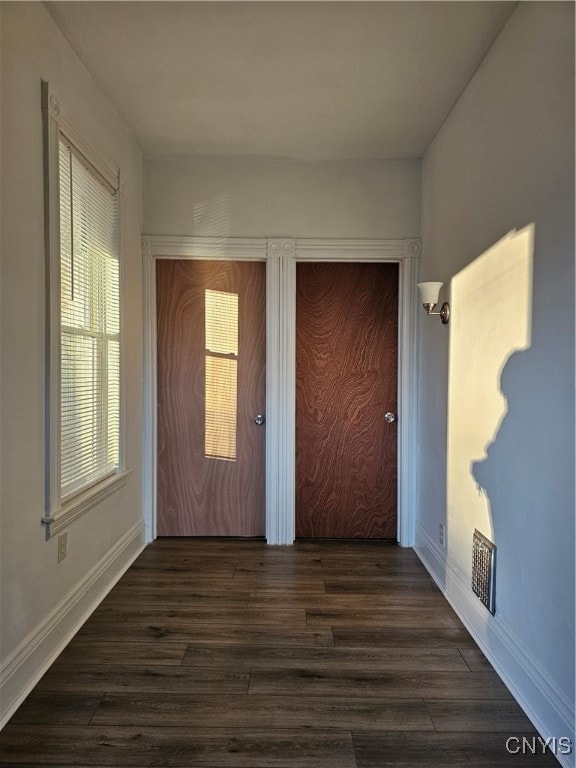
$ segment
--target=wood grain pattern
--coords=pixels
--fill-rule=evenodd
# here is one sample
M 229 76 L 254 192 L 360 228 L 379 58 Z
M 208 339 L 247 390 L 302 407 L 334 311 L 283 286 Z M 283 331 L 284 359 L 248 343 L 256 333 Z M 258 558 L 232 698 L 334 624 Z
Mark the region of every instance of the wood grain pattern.
M 210 646 L 189 644 L 182 664 L 203 667 L 229 668 L 236 669 L 243 666 L 261 669 L 290 669 L 311 668 L 356 671 L 469 671 L 458 649 L 375 648 L 336 648 L 244 645 L 214 645 Z
M 487 669 L 492 669 L 490 664 L 484 655 L 478 648 L 473 647 L 471 648 L 466 648 L 460 649 L 461 654 L 471 671 L 481 671 Z
M 234 578 L 245 577 L 255 573 L 266 573 L 269 577 L 291 579 L 296 565 L 301 577 L 310 579 L 321 576 L 331 581 L 340 579 L 346 567 L 346 560 L 339 564 L 335 563 L 297 563 L 281 562 L 274 564 L 263 562 L 247 562 L 235 570 Z M 354 566 L 357 577 L 368 580 L 374 579 L 379 580 L 383 577 L 388 577 L 401 574 L 405 576 L 418 576 L 420 572 L 415 570 L 411 565 L 406 565 L 379 563 L 366 563 L 358 567 Z
M 335 647 L 359 648 L 378 647 L 410 649 L 411 648 L 458 648 L 462 653 L 462 649 L 475 648 L 475 644 L 471 636 L 463 626 L 454 627 L 430 628 L 398 627 L 371 629 L 355 628 L 334 628 L 332 631 Z
M 0 761 L 13 766 L 33 761 L 60 768 L 82 757 L 81 765 L 163 766 L 163 768 L 280 768 L 356 768 L 350 732 L 314 730 L 267 729 L 261 731 L 249 729 L 199 729 L 192 727 L 148 727 L 135 729 L 131 727 L 97 726 L 60 727 L 56 738 L 52 727 L 35 725 L 14 725 L 0 742 Z
M 398 269 L 396 264 L 327 264 L 303 263 L 297 265 L 296 358 L 296 437 L 297 449 L 296 532 L 299 537 L 326 538 L 396 538 L 397 472 L 397 427 L 384 421 L 384 413 L 397 411 L 397 347 Z
M 437 731 L 485 732 L 490 733 L 533 730 L 533 726 L 527 716 L 520 710 L 515 701 L 511 700 L 497 701 L 444 701 L 428 700 L 426 704 Z
M 89 724 L 103 700 L 103 694 L 97 695 L 86 694 L 86 688 L 80 693 L 67 693 L 43 692 L 37 689 L 30 695 L 14 715 L 11 722 L 17 724 L 44 724 L 85 725 Z
M 213 643 L 216 636 L 220 642 L 248 644 L 253 643 L 271 645 L 282 645 L 287 642 L 307 646 L 333 646 L 332 630 L 328 627 L 312 627 L 302 626 L 301 614 L 298 614 L 297 627 L 287 624 L 279 624 L 271 620 L 265 624 L 248 624 L 244 623 L 234 626 L 224 621 L 215 620 L 199 624 L 194 621 L 150 621 L 132 622 L 128 625 L 123 626 L 123 631 L 129 634 L 130 640 L 147 642 L 153 640 L 164 641 L 172 645 L 176 643 Z M 109 622 L 89 621 L 78 632 L 77 639 L 114 640 L 118 637 L 118 626 Z M 166 660 L 165 664 L 178 663 Z M 217 618 L 215 613 L 212 618 Z
M 120 606 L 116 608 L 99 607 L 92 616 L 92 623 L 122 623 L 125 627 L 147 625 L 151 623 L 156 625 L 163 624 L 169 627 L 192 627 L 205 623 L 219 623 L 230 626 L 236 625 L 249 626 L 277 625 L 306 626 L 306 613 L 304 608 L 269 608 L 205 607 L 171 606 L 165 607 L 147 604 L 139 608 Z
M 257 262 L 222 262 L 179 260 L 157 260 L 158 398 L 158 535 L 163 536 L 263 536 L 265 520 L 265 429 L 254 424 L 254 416 L 265 411 L 265 264 Z M 206 364 L 214 359 L 206 354 L 205 326 L 205 294 L 206 290 L 238 295 L 237 419 L 236 460 L 206 457 Z
M 155 695 L 160 693 L 181 694 L 196 694 L 225 695 L 244 694 L 248 692 L 249 670 L 214 668 L 155 666 L 131 665 L 127 650 L 137 644 L 127 644 L 121 664 L 111 663 L 109 658 L 100 653 L 95 654 L 84 643 L 83 648 L 84 665 L 56 664 L 47 672 L 38 685 L 35 692 L 43 694 L 45 700 L 50 694 L 56 705 L 60 702 L 64 703 L 65 696 L 53 692 L 68 692 L 67 700 L 76 703 L 81 693 L 85 696 L 84 708 L 88 708 L 94 693 L 100 693 L 99 703 L 104 693 L 146 693 Z M 95 713 L 91 711 L 90 718 Z
M 411 592 L 398 595 L 383 595 L 341 594 L 327 593 L 323 599 L 323 606 L 329 610 L 336 609 L 364 609 L 372 611 L 382 608 L 388 609 L 393 608 L 401 609 L 407 607 L 427 609 L 435 605 L 443 607 L 443 595 L 435 593 L 431 594 L 424 592 L 420 594 L 415 590 Z M 278 591 L 272 591 L 249 598 L 249 608 L 261 608 L 267 606 L 276 606 L 281 602 L 285 607 L 296 608 L 303 608 L 310 611 L 316 610 L 318 606 L 318 596 L 314 593 L 296 593 L 290 596 Z
M 187 644 L 183 642 L 160 643 L 154 642 L 132 642 L 111 640 L 107 641 L 100 640 L 83 642 L 80 635 L 74 643 L 68 645 L 60 655 L 57 661 L 49 671 L 48 676 L 61 665 L 90 663 L 100 665 L 122 663 L 126 664 L 143 665 L 153 668 L 161 665 L 179 667 L 187 648 Z M 89 635 L 92 628 L 90 622 L 82 629 Z M 44 679 L 39 685 L 43 685 Z
M 423 576 L 406 573 L 400 576 L 396 574 L 385 577 L 359 581 L 353 581 L 346 579 L 336 581 L 326 580 L 325 585 L 326 593 L 334 595 L 358 594 L 367 597 L 374 595 L 378 598 L 392 596 L 401 599 L 405 595 L 431 593 L 436 591 L 437 587 Z
M 0 735 L 0 766 L 35 768 L 171 768 L 430 768 L 485 768 L 559 765 L 552 756 L 512 755 L 505 751 L 505 739 L 519 731 L 532 738 L 536 732 L 428 575 L 421 573 L 413 551 L 375 542 L 298 542 L 291 548 L 268 547 L 260 540 L 160 539 L 148 547 L 54 663 Z M 200 564 L 200 570 L 178 568 L 182 561 Z M 393 575 L 374 577 L 379 565 Z M 251 608 L 252 594 L 267 598 Z M 417 589 L 418 604 L 405 598 Z M 161 612 L 162 592 L 171 598 Z M 241 602 L 218 599 L 227 593 Z
M 370 628 L 375 627 L 423 627 L 436 628 L 457 627 L 460 623 L 456 616 L 448 611 L 432 607 L 422 608 L 415 608 L 410 605 L 403 608 L 379 608 L 374 610 L 317 608 L 306 610 L 307 625 L 312 627 L 329 626 L 333 628 L 359 626 Z
M 469 699 L 475 698 L 500 700 L 511 699 L 511 695 L 496 673 L 492 671 L 474 673 L 458 671 L 447 672 L 408 672 L 338 671 L 317 666 L 295 669 L 258 669 L 251 671 L 249 693 L 258 694 L 311 695 L 360 696 L 398 699 L 402 698 Z
M 248 608 L 249 598 L 249 593 L 241 593 L 223 594 L 215 589 L 211 594 L 205 591 L 198 592 L 181 584 L 179 588 L 175 585 L 168 594 L 165 588 L 154 586 L 149 588 L 145 605 L 177 606 L 184 600 L 188 606 L 199 607 L 217 606 L 230 608 L 243 606 Z M 128 607 L 134 604 L 134 600 L 140 590 L 133 586 L 129 589 L 123 590 L 105 598 L 101 607 Z
M 106 696 L 92 721 L 93 725 L 158 725 L 181 726 L 194 722 L 196 727 L 213 728 L 307 728 L 312 721 L 318 728 L 335 729 L 355 728 L 365 730 L 433 730 L 434 726 L 424 703 L 420 701 L 386 701 L 378 699 L 347 697 L 307 697 L 303 699 L 292 696 L 261 696 L 257 695 L 227 696 L 155 695 L 116 694 Z
M 506 734 L 498 733 L 491 734 L 470 732 L 464 733 L 413 733 L 409 734 L 395 733 L 379 734 L 359 731 L 353 733 L 353 738 L 358 768 L 386 768 L 396 766 L 403 768 L 446 768 L 446 766 L 466 766 L 470 768 L 498 768 L 502 766 L 517 766 L 517 768 L 546 768 L 551 765 L 558 768 L 559 764 L 550 752 L 544 755 L 526 754 L 511 755 L 506 749 L 506 738 L 517 737 L 521 741 L 523 736 L 530 738 L 534 737 L 534 731 L 523 732 L 513 731 Z

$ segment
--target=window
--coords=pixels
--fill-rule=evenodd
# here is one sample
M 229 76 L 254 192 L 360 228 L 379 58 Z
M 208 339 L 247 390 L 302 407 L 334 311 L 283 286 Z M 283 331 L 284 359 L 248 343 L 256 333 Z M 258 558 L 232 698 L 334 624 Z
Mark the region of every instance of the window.
M 103 161 L 82 140 L 64 117 L 60 106 L 43 82 L 43 106 L 45 131 L 46 169 L 49 321 L 47 389 L 47 447 L 49 462 L 45 522 L 49 537 L 111 493 L 125 481 L 121 457 L 121 380 L 120 287 L 118 194 L 119 172 Z
M 205 343 L 206 349 L 205 366 L 205 458 L 236 461 L 237 402 L 238 332 L 238 294 L 206 289 L 205 294 Z
M 119 460 L 119 271 L 117 245 L 117 193 L 97 176 L 62 137 L 59 143 L 60 242 L 60 448 L 61 494 L 63 499 L 87 485 L 115 471 Z

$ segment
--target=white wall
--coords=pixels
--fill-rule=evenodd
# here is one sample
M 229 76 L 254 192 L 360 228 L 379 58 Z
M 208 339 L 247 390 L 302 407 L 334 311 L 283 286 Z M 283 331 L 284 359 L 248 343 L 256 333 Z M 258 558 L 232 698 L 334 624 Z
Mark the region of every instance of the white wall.
M 572 3 L 520 3 L 429 149 L 423 161 L 423 278 L 450 282 L 453 314 L 448 328 L 421 315 L 419 407 L 420 425 L 418 551 L 539 728 L 548 736 L 574 736 L 574 38 L 574 11 Z M 476 526 L 497 544 L 497 615 L 492 618 L 470 591 L 471 541 Z M 438 546 L 438 522 L 446 523 L 447 547 Z
M 104 99 L 41 3 L 1 3 L 1 53 L 2 59 L 1 176 L 1 299 L 2 364 L 1 479 L 1 577 L 2 615 L 0 626 L 2 717 L 9 713 L 60 647 L 142 544 L 141 513 L 142 346 L 140 240 L 141 222 L 141 156 L 130 135 Z M 41 518 L 44 513 L 44 372 L 45 338 L 42 124 L 40 101 L 40 79 L 46 79 L 90 142 L 120 167 L 125 181 L 122 199 L 122 258 L 126 276 L 123 293 L 125 344 L 127 468 L 133 470 L 126 486 L 73 523 L 68 530 L 68 557 L 58 565 L 56 538 L 46 541 Z
M 420 237 L 420 160 L 382 161 L 326 161 L 310 162 L 272 158 L 198 158 L 187 156 L 146 158 L 144 165 L 144 230 L 147 234 L 189 236 L 360 238 L 401 238 Z

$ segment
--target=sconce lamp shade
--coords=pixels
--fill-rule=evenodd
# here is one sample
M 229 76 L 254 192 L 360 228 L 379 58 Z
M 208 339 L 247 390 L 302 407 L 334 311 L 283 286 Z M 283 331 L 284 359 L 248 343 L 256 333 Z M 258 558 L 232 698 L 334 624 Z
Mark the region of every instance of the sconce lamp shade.
M 427 305 L 427 304 L 436 305 L 438 302 L 438 298 L 440 290 L 443 285 L 443 282 L 422 282 L 417 284 L 420 293 L 422 304 Z

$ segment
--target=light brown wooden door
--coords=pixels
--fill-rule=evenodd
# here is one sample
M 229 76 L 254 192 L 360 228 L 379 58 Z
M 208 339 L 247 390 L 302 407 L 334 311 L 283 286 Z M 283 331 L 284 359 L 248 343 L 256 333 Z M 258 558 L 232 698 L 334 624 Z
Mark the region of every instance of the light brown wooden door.
M 158 536 L 263 536 L 265 523 L 265 427 L 255 423 L 255 416 L 265 411 L 265 263 L 256 262 L 158 260 L 157 267 L 158 472 L 157 526 Z
M 296 441 L 297 447 L 296 532 L 299 537 L 330 538 L 397 538 L 397 425 L 384 420 L 387 412 L 396 415 L 397 397 L 398 266 L 394 264 L 324 264 L 302 263 L 297 265 L 296 416 Z

